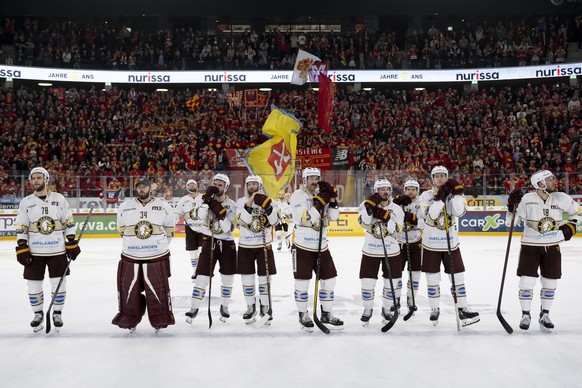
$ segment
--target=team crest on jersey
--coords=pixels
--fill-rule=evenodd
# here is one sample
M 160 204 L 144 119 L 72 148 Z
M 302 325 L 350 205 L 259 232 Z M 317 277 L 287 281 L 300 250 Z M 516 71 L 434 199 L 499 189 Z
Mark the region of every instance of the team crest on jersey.
M 435 221 L 435 227 L 440 230 L 446 230 L 445 220 L 444 215 L 442 212 L 437 219 Z M 449 229 L 453 224 L 451 215 L 447 215 L 447 222 Z
M 198 208 L 192 208 L 194 209 L 190 210 L 189 215 L 190 219 L 195 220 L 199 220 L 198 213 Z
M 52 233 L 55 229 L 55 222 L 51 217 L 47 216 L 42 216 L 37 222 L 37 227 L 40 233 L 44 235 L 48 235 Z
M 545 233 L 556 229 L 556 221 L 551 217 L 544 217 L 538 221 L 536 229 L 541 233 Z
M 384 237 L 388 236 L 388 232 L 386 228 L 387 227 L 381 227 L 381 223 L 377 222 L 372 225 L 371 230 L 373 236 L 378 239 L 382 239 L 382 237 Z
M 153 228 L 152 224 L 148 221 L 147 220 L 143 220 L 143 221 L 138 222 L 135 227 L 135 235 L 140 239 L 145 239 L 149 238 L 152 234 L 153 232 Z
M 263 224 L 261 219 L 262 217 L 262 215 L 255 215 L 257 216 L 253 216 L 251 223 L 249 225 L 249 230 L 253 232 L 254 233 L 258 233 L 262 231 L 262 226 Z

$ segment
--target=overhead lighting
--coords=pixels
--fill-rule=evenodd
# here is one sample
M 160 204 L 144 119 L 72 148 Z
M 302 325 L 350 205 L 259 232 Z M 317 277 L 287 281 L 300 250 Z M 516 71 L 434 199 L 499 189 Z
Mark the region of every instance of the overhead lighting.
M 366 91 L 370 91 L 375 90 L 371 87 L 364 87 L 363 90 Z
M 419 87 L 415 88 L 415 91 L 425 91 L 426 89 L 422 87 Z
M 207 91 L 211 92 L 215 92 L 218 90 L 215 88 L 208 88 Z
M 39 86 L 45 87 L 49 87 L 52 86 L 52 83 L 43 82 L 39 82 L 38 85 Z
M 169 90 L 166 88 L 157 88 L 156 91 L 161 92 L 166 92 Z
M 259 91 L 272 91 L 272 88 L 259 88 Z
M 316 88 L 312 88 L 313 91 L 319 91 L 319 89 L 317 86 Z

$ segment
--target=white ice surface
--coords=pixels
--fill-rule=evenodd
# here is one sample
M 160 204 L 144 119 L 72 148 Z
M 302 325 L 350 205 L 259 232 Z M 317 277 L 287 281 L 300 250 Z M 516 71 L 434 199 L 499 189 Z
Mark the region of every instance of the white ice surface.
M 185 251 L 183 238 L 175 238 L 171 245 L 173 274 L 170 280 L 176 324 L 155 334 L 146 316 L 133 334 L 112 325 L 111 320 L 117 311 L 116 270 L 121 244 L 119 239 L 85 239 L 81 242 L 82 254 L 72 265 L 67 287 L 67 298 L 63 317 L 65 324 L 60 333 L 32 333 L 29 323 L 32 317 L 21 267 L 14 258 L 14 241 L 0 241 L 0 387 L 252 387 L 392 387 L 582 387 L 582 237 L 563 244 L 563 278 L 559 283 L 551 313 L 556 329 L 550 334 L 540 332 L 536 319 L 539 306 L 539 281 L 536 286 L 532 314 L 534 321 L 529 331 L 524 333 L 517 328 L 520 314 L 515 273 L 520 237 L 513 238 L 502 311 L 516 332 L 506 335 L 495 314 L 507 238 L 461 236 L 461 247 L 467 269 L 466 282 L 469 304 L 481 314 L 481 322 L 457 332 L 448 280 L 441 281 L 441 320 L 435 328 L 428 320 L 428 304 L 424 275 L 417 301 L 420 311 L 406 323 L 400 318 L 390 332 L 381 333 L 380 305 L 381 281 L 377 283 L 375 313 L 369 326 L 362 327 L 359 320 L 362 310 L 358 275 L 362 238 L 331 238 L 330 246 L 338 269 L 335 314 L 345 321 L 345 330 L 326 335 L 316 330 L 309 334 L 300 330 L 294 300 L 290 252 L 275 253 L 278 273 L 272 283 L 274 320 L 271 327 L 258 329 L 244 324 L 242 314 L 245 309 L 239 275 L 235 281 L 230 319 L 226 324 L 218 321 L 219 293 L 219 276 L 215 277 L 212 304 L 214 323 L 212 329 L 208 329 L 206 302 L 192 325 L 185 323 L 184 314 L 189 307 L 192 284 L 190 264 Z M 45 280 L 45 295 L 50 295 L 49 284 Z

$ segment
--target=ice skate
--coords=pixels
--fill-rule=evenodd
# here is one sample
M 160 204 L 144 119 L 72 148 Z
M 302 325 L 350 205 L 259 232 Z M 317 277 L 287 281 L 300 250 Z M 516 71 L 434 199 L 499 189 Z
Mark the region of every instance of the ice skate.
M 520 329 L 524 330 L 525 331 L 529 329 L 531 322 L 531 315 L 529 311 L 522 311 L 522 316 L 519 325 Z
M 363 326 L 367 326 L 372 315 L 373 311 L 373 309 L 365 309 L 360 319 L 363 324 Z
M 344 322 L 337 318 L 333 316 L 330 312 L 326 312 L 322 310 L 320 321 L 327 327 L 332 330 L 343 330 L 344 326 Z
M 313 332 L 314 324 L 307 312 L 299 312 L 299 322 L 301 326 L 301 329 L 306 331 L 309 332 Z
M 63 322 L 62 318 L 61 311 L 54 311 L 52 316 L 53 322 L 56 332 L 59 332 L 61 327 L 63 326 Z
M 431 309 L 431 311 L 429 319 L 435 326 L 438 324 L 438 320 L 440 315 L 440 309 L 438 308 L 434 308 L 436 309 Z
M 282 241 L 280 240 L 278 241 L 277 250 L 280 251 L 281 251 L 282 247 Z
M 243 315 L 243 319 L 247 325 L 250 324 L 254 323 L 257 319 L 255 317 L 257 313 L 256 308 L 256 304 L 254 303 L 250 305 L 247 305 L 247 309 L 245 313 Z
M 549 315 L 549 310 L 542 310 L 540 313 L 539 321 L 540 327 L 541 330 L 549 333 L 554 329 L 554 325 L 551 321 Z
M 289 250 L 291 250 L 291 237 L 289 236 L 285 238 L 286 242 L 287 248 Z
M 480 321 L 479 313 L 477 312 L 472 311 L 468 308 L 458 308 L 458 310 L 459 318 L 463 327 L 471 325 Z
M 417 306 L 413 305 L 413 302 L 411 296 L 407 296 L 407 306 L 409 311 L 410 312 L 406 315 L 413 316 L 416 311 L 418 310 Z
M 199 311 L 199 309 L 191 308 L 191 310 L 185 313 L 186 317 L 186 322 L 190 324 L 192 324 L 193 319 L 196 317 Z
M 43 323 L 44 321 L 44 312 L 42 311 L 37 311 L 39 312 L 35 312 L 34 318 L 31 322 L 30 324 L 33 329 L 35 333 L 43 329 L 44 327 Z
M 227 306 L 221 305 L 220 308 L 220 319 L 222 322 L 226 322 L 230 316 L 229 311 Z
M 271 325 L 273 318 L 269 313 L 269 305 L 262 305 L 261 303 L 260 308 L 260 314 L 261 318 L 257 321 L 255 325 L 256 327 L 269 326 Z
M 128 329 L 130 334 L 134 332 L 135 332 L 136 328 L 137 327 L 133 327 Z
M 191 276 L 191 280 L 194 282 L 195 281 L 197 277 L 196 274 L 194 274 Z
M 383 323 L 386 324 L 393 319 L 395 313 L 395 309 L 394 304 L 392 304 L 389 309 L 383 308 L 382 307 L 382 311 Z M 400 298 L 396 298 L 396 307 L 398 311 L 399 314 L 400 312 Z

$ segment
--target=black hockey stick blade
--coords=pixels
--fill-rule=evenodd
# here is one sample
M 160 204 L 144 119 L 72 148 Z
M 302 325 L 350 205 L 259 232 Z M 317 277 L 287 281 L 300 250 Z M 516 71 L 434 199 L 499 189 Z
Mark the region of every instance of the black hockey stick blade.
M 209 328 L 210 329 L 212 325 L 213 321 L 212 320 L 212 315 L 210 309 L 208 311 Z
M 513 333 L 513 329 L 512 328 L 508 323 L 503 316 L 502 317 L 501 311 L 498 310 L 496 315 L 499 320 L 501 324 L 508 334 L 512 334 Z
M 319 319 L 315 313 L 313 316 L 313 318 L 314 322 L 319 329 L 324 333 L 326 334 L 330 334 L 330 329 L 325 326 Z
M 381 329 L 382 332 L 384 333 L 388 331 L 393 327 L 396 322 L 398 318 L 399 314 L 397 308 L 396 310 L 395 308 L 393 317 L 389 320 L 389 322 L 384 325 Z
M 406 321 L 410 319 L 414 314 L 416 310 L 416 306 L 414 306 L 414 308 L 409 310 L 409 311 L 403 318 L 404 321 Z

